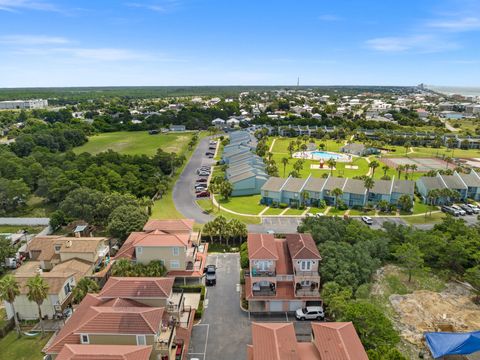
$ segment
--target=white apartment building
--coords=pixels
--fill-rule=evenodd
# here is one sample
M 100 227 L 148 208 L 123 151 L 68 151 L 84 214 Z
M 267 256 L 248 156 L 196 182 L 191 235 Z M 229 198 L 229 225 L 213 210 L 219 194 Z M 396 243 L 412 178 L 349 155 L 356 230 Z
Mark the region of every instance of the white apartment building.
M 5 110 L 26 109 L 39 109 L 46 108 L 48 105 L 48 100 L 38 99 L 35 99 L 31 100 L 23 100 L 1 101 L 0 104 L 0 110 Z

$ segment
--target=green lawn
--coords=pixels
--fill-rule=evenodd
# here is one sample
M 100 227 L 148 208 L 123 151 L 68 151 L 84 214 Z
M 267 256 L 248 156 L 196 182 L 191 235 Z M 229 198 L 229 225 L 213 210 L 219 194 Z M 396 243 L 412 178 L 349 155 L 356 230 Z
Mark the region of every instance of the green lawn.
M 374 214 L 374 211 L 366 211 L 354 209 L 350 209 L 349 214 L 349 215 L 356 216 L 366 215 L 370 215 L 370 216 Z
M 262 214 L 263 216 L 272 215 L 280 215 L 285 209 L 278 208 L 274 208 L 270 207 L 269 209 Z
M 382 156 L 387 157 L 406 157 L 406 156 L 414 158 L 417 157 L 437 157 L 435 156 L 443 157 L 441 156 L 450 157 L 458 157 L 471 158 L 480 157 L 480 149 L 454 149 L 452 156 L 452 150 L 445 147 L 438 148 L 422 147 L 413 147 L 413 152 L 409 153 L 406 155 L 404 147 L 400 146 L 392 146 L 388 145 L 387 148 L 393 150 L 387 154 L 382 154 Z
M 323 208 L 311 207 L 309 211 L 308 212 L 308 213 L 315 214 L 320 213 L 324 213 L 324 212 L 326 208 Z
M 237 212 L 244 214 L 253 215 L 257 215 L 265 209 L 265 205 L 260 204 L 261 195 L 251 195 L 249 196 L 245 196 L 231 197 L 227 200 L 222 199 L 218 200 L 222 207 Z M 218 199 L 221 197 L 217 196 L 216 198 Z
M 15 330 L 9 332 L 7 336 L 0 340 L 0 359 L 29 360 L 42 360 L 43 358 L 41 351 L 49 339 L 51 335 L 49 334 L 42 339 L 40 336 L 32 338 L 24 337 L 18 339 Z
M 84 152 L 88 152 L 94 154 L 102 152 L 110 149 L 120 153 L 132 155 L 143 154 L 151 156 L 155 154 L 159 147 L 166 152 L 182 153 L 185 149 L 193 133 L 176 133 L 149 135 L 147 131 L 139 131 L 137 132 L 120 132 L 104 133 L 90 137 L 87 143 L 74 149 L 74 152 L 78 154 Z
M 302 209 L 304 210 L 290 208 L 290 209 L 287 210 L 284 215 L 300 215 L 304 213 L 305 211 L 305 209 Z
M 206 211 L 213 216 L 223 215 L 227 220 L 235 219 L 234 218 L 239 220 L 247 224 L 261 224 L 261 217 L 245 216 L 241 216 L 230 213 L 223 210 L 219 211 L 217 206 L 212 207 L 212 203 L 210 199 L 206 199 L 201 199 L 196 201 L 199 207 Z
M 336 207 L 331 207 L 329 211 L 326 215 L 331 216 L 343 216 L 346 211 L 347 210 L 342 210 L 334 208 Z
M 426 217 L 424 215 L 414 216 L 404 217 L 403 220 L 404 220 L 411 225 L 423 224 L 430 223 L 439 223 L 446 216 L 444 213 L 440 212 L 436 212 L 429 215 L 428 213 Z
M 35 234 L 39 232 L 44 229 L 44 226 L 20 226 L 4 225 L 0 225 L 0 233 L 16 233 L 20 231 L 21 230 L 27 230 L 30 234 Z

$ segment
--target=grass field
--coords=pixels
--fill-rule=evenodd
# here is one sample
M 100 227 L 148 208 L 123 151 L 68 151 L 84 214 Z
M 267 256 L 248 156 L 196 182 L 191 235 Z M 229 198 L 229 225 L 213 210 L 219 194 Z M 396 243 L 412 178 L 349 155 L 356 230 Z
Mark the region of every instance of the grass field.
M 0 339 L 0 359 L 31 360 L 42 360 L 43 358 L 41 351 L 49 339 L 50 335 L 48 333 L 43 340 L 40 336 L 32 338 L 28 338 L 24 336 L 18 339 L 15 331 L 10 331 L 5 338 Z
M 206 211 L 213 216 L 217 216 L 220 215 L 224 216 L 228 220 L 237 219 L 247 224 L 261 224 L 261 217 L 245 216 L 241 216 L 233 214 L 223 210 L 219 211 L 217 206 L 212 207 L 212 203 L 210 199 L 206 199 L 196 200 L 199 207 Z
M 231 197 L 226 201 L 222 199 L 218 200 L 221 206 L 227 209 L 238 212 L 244 214 L 254 215 L 258 215 L 262 211 L 265 209 L 265 206 L 260 204 L 261 195 L 252 195 L 248 196 Z M 216 198 L 219 199 L 218 195 Z
M 180 153 L 184 152 L 193 133 L 177 133 L 150 135 L 145 131 L 137 132 L 120 132 L 104 133 L 90 137 L 87 143 L 74 149 L 74 152 L 78 154 L 84 152 L 88 152 L 94 154 L 102 152 L 110 149 L 123 154 L 134 155 L 143 154 L 151 156 L 155 154 L 159 147 L 166 152 L 171 152 Z
M 444 213 L 440 212 L 436 212 L 429 215 L 428 213 L 426 217 L 424 215 L 405 217 L 403 218 L 408 224 L 413 225 L 432 223 L 437 223 L 441 222 L 444 217 L 446 216 Z
M 30 234 L 35 234 L 43 230 L 44 226 L 20 226 L 4 225 L 0 225 L 0 233 L 16 233 L 20 231 L 21 230 L 27 230 Z
M 278 208 L 274 208 L 270 207 L 268 210 L 263 213 L 263 216 L 274 215 L 280 215 L 285 209 Z

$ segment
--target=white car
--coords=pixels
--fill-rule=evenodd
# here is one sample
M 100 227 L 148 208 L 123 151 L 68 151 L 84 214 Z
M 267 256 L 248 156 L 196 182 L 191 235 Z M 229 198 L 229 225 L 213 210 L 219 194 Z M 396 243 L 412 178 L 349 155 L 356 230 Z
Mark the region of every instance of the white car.
M 461 216 L 465 216 L 466 214 L 465 210 L 464 210 L 460 207 L 459 206 L 454 204 L 455 205 L 451 205 L 451 208 L 455 209 Z
M 471 204 L 467 204 L 467 206 L 469 206 L 475 214 L 476 214 L 480 213 L 480 208 L 478 206 Z
M 373 221 L 371 217 L 367 216 L 362 216 L 361 218 L 364 223 L 368 225 L 372 225 L 373 223 Z
M 298 309 L 295 314 L 295 317 L 299 320 L 323 320 L 325 317 L 323 309 L 323 307 L 319 306 L 306 306 L 308 307 Z

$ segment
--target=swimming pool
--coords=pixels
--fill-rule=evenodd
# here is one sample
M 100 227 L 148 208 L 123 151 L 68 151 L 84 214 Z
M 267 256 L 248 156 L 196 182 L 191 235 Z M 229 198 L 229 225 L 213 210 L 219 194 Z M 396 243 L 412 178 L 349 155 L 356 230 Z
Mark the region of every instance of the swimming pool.
M 297 152 L 293 154 L 294 159 L 295 158 L 300 158 L 314 160 L 322 160 L 326 161 L 330 159 L 332 159 L 341 162 L 346 162 L 351 161 L 351 159 L 349 155 L 332 152 L 323 151 L 319 150 L 318 150 L 313 151 Z

